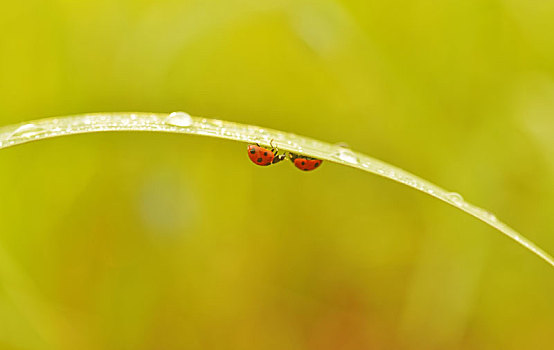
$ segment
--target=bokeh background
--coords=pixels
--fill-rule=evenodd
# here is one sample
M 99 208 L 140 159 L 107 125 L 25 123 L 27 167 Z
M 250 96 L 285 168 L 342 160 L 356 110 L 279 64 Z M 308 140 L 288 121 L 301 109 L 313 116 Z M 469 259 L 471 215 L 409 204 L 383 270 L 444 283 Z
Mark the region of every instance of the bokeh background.
M 62 137 L 0 151 L 0 349 L 550 349 L 554 327 L 554 270 L 532 254 L 483 223 L 439 201 L 388 180 L 326 162 L 315 172 L 302 173 L 287 162 L 263 169 L 249 162 L 244 144 L 203 137 L 142 133 L 113 133 Z M 351 147 L 401 167 L 450 190 L 462 193 L 467 200 L 490 210 L 552 254 L 554 244 L 554 2 L 519 0 L 418 1 L 281 0 L 41 1 L 2 2 L 0 12 L 0 123 L 4 125 L 42 117 L 101 111 L 175 111 L 270 127 L 333 142 L 347 142 Z

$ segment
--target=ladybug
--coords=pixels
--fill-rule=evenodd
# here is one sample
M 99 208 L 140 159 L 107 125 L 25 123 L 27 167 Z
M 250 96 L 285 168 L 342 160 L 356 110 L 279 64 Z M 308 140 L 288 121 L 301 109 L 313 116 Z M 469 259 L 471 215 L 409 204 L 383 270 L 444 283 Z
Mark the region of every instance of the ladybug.
M 301 155 L 297 155 L 293 153 L 289 153 L 289 158 L 297 168 L 304 171 L 308 171 L 313 170 L 319 167 L 322 162 L 322 160 Z
M 251 161 L 256 164 L 262 166 L 266 166 L 277 163 L 281 161 L 287 157 L 283 154 L 278 156 L 278 150 L 272 146 L 271 150 L 264 148 L 257 144 L 255 145 L 249 145 L 247 149 L 248 151 L 248 155 Z

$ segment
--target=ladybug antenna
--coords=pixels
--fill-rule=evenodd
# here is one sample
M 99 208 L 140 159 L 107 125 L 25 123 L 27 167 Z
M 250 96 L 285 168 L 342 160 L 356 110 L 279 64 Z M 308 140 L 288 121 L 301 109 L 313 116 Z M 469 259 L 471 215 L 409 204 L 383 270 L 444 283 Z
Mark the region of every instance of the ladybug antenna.
M 273 145 L 273 141 L 275 140 L 271 139 L 270 142 L 270 147 L 272 148 L 271 150 L 274 154 L 276 157 L 279 151 L 278 148 Z

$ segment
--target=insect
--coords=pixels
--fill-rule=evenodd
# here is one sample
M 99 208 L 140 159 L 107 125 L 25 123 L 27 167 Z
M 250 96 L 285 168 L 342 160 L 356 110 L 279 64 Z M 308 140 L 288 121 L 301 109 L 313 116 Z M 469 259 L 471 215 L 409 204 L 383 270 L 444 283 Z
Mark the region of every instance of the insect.
M 260 146 L 261 145 L 255 144 L 257 145 L 248 145 L 248 155 L 251 161 L 256 164 L 262 166 L 266 166 L 277 163 L 285 159 L 286 154 L 278 155 L 278 150 L 271 144 L 270 144 L 273 149 L 269 150 Z
M 322 160 L 301 155 L 297 155 L 293 153 L 289 153 L 289 158 L 297 168 L 304 171 L 308 171 L 313 170 L 320 166 L 322 162 Z

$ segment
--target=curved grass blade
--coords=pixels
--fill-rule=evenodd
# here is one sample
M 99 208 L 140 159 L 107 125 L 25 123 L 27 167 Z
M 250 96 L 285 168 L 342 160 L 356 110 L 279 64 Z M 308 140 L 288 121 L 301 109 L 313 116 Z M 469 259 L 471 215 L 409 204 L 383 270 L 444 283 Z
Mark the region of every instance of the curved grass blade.
M 175 112 L 170 114 L 140 113 L 99 113 L 42 119 L 0 128 L 0 149 L 32 141 L 59 136 L 86 133 L 110 131 L 143 131 L 177 133 L 201 135 L 265 145 L 272 143 L 280 149 L 353 167 L 391 179 L 426 193 L 470 214 L 490 225 L 514 240 L 554 267 L 554 258 L 517 232 L 499 220 L 494 215 L 483 209 L 466 202 L 459 194 L 447 191 L 431 183 L 405 171 L 381 161 L 343 147 L 281 131 L 213 119 L 194 117 L 182 112 Z

